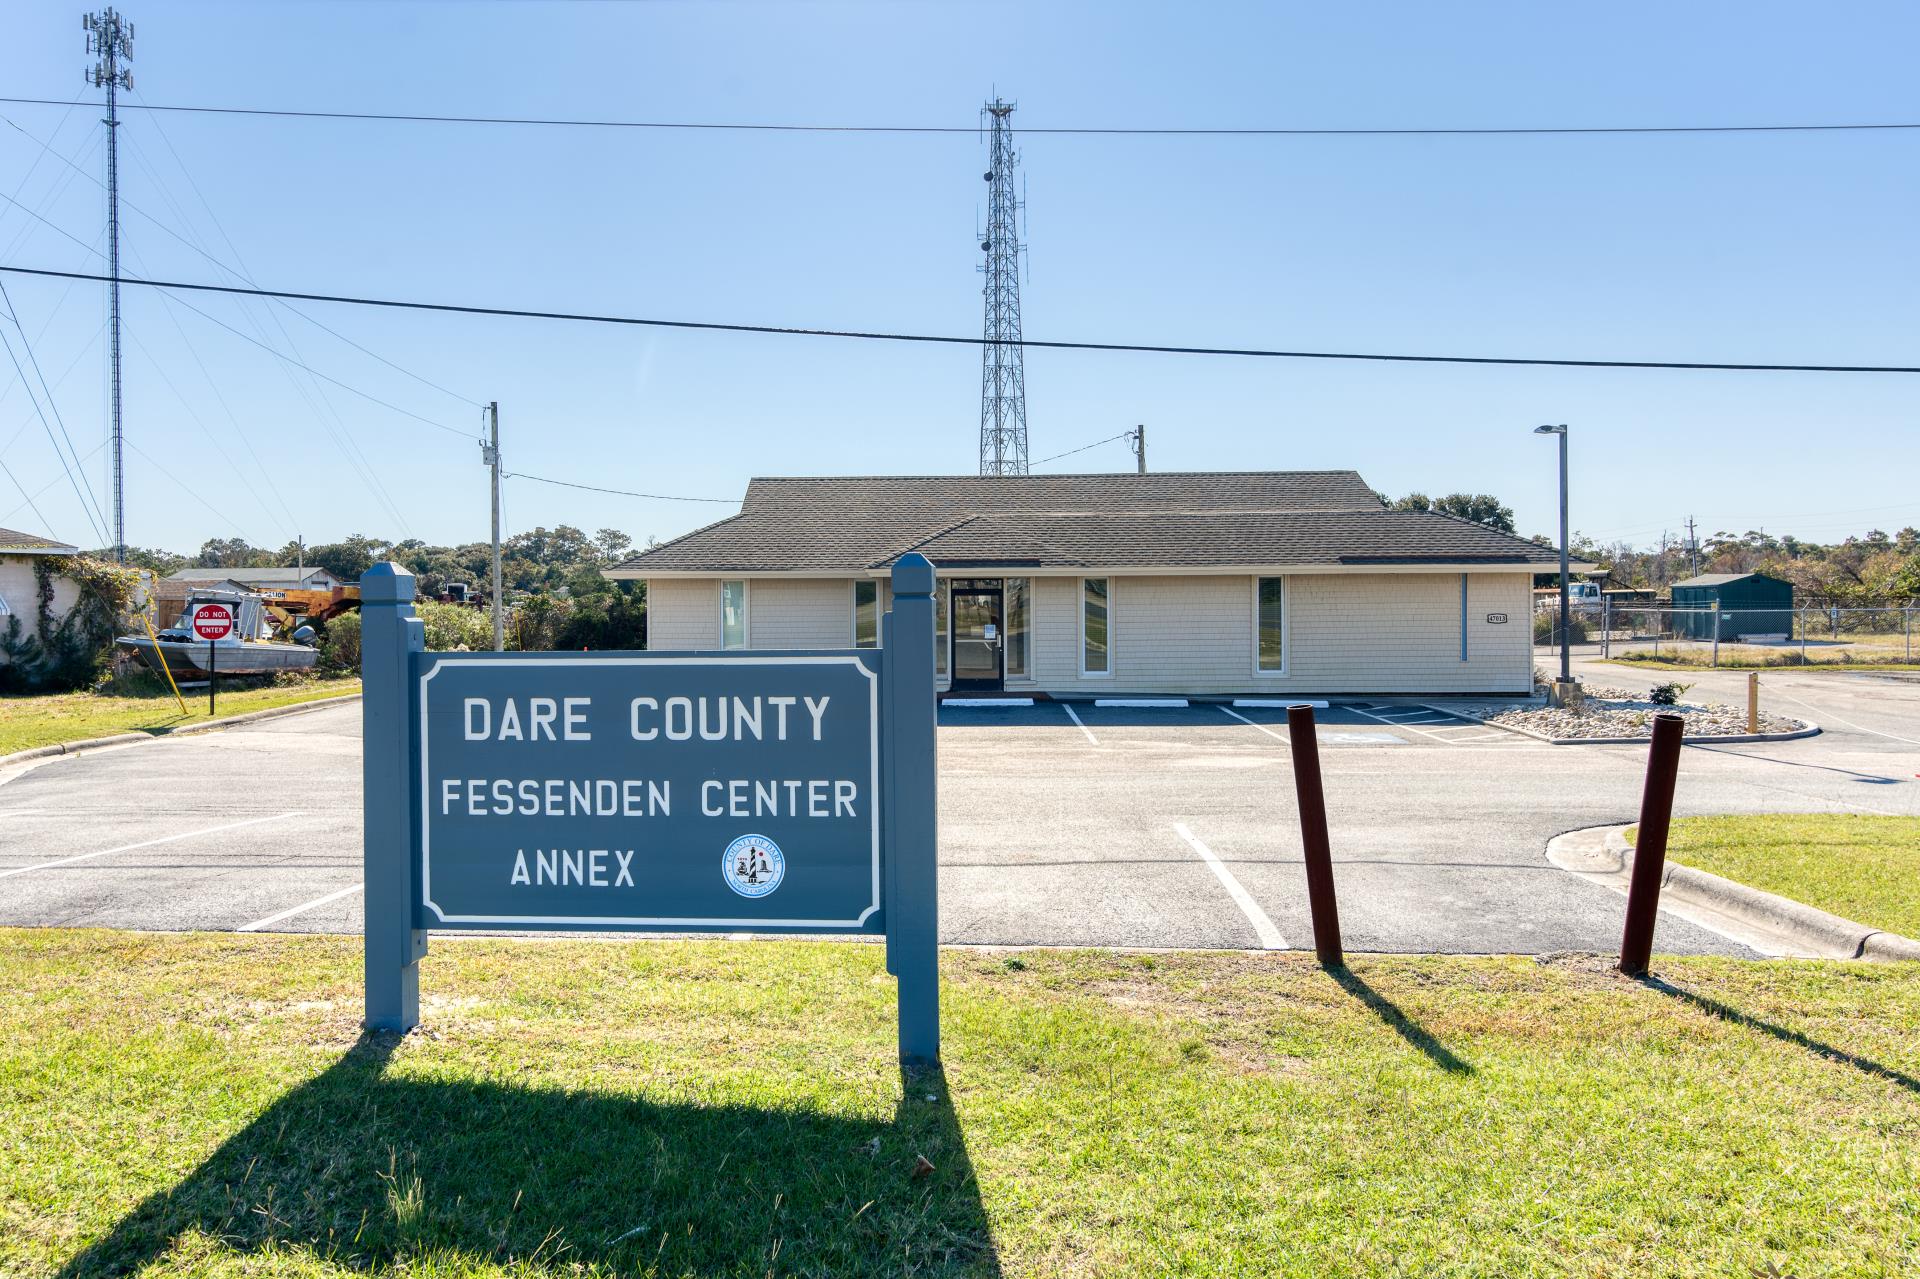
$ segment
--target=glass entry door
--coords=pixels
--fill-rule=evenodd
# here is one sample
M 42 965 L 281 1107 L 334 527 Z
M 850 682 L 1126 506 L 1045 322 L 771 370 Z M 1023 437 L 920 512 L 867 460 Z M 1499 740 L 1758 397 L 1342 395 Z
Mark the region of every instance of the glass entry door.
M 1001 590 L 955 589 L 952 594 L 952 687 L 957 690 L 999 690 L 1003 685 L 1004 621 L 1002 613 L 1002 594 Z

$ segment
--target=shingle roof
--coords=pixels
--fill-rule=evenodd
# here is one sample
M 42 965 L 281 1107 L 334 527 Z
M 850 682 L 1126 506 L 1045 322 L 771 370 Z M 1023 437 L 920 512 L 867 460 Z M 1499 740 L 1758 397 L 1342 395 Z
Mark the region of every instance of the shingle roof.
M 0 552 L 23 553 L 76 554 L 79 548 L 47 537 L 4 528 L 0 528 Z
M 909 551 L 918 550 L 938 566 L 1027 568 L 1222 567 L 1237 565 L 1479 563 L 1552 564 L 1556 550 L 1447 515 L 1386 509 L 1355 471 L 1334 471 L 1129 474 L 1009 477 L 764 478 L 752 480 L 741 513 L 634 556 L 609 572 L 618 577 L 644 577 L 652 573 L 866 572 L 882 568 Z

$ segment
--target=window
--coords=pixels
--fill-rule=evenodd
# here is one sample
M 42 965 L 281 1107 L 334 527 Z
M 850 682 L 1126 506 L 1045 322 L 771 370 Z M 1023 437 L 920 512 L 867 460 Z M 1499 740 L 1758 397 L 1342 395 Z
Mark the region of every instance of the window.
M 948 673 L 950 600 L 951 582 L 943 580 L 936 583 L 935 598 L 935 660 L 937 676 L 944 676 Z
M 748 647 L 748 608 L 747 583 L 742 580 L 730 580 L 721 582 L 721 636 L 723 649 L 739 649 Z
M 1082 674 L 1087 675 L 1110 675 L 1109 580 L 1105 578 L 1082 578 Z
M 1030 579 L 1020 578 L 1007 578 L 1003 586 L 1003 606 L 1005 626 L 1005 677 L 1024 677 L 1029 674 L 1028 657 Z
M 1285 672 L 1284 623 L 1285 578 L 1261 577 L 1256 580 L 1257 672 L 1264 674 L 1281 674 Z
M 853 640 L 855 647 L 875 647 L 878 643 L 878 581 L 874 579 L 857 579 L 852 584 L 853 606 Z

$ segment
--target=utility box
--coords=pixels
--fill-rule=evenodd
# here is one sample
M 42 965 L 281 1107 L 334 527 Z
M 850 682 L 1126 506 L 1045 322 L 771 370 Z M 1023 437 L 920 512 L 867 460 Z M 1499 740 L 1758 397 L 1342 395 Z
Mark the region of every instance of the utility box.
M 1739 574 L 1705 574 L 1672 584 L 1675 632 L 1681 636 L 1705 640 L 1719 639 L 1732 642 L 1744 636 L 1784 637 L 1793 634 L 1793 586 L 1788 582 L 1758 572 Z

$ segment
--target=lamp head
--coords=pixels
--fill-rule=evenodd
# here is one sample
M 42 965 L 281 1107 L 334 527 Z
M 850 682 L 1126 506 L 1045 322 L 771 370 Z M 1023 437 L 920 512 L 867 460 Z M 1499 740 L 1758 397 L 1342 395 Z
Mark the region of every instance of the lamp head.
M 1568 427 L 1564 424 L 1559 425 L 1542 425 L 1534 428 L 1534 434 L 1551 435 L 1565 435 Z

